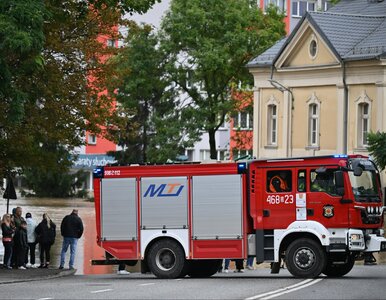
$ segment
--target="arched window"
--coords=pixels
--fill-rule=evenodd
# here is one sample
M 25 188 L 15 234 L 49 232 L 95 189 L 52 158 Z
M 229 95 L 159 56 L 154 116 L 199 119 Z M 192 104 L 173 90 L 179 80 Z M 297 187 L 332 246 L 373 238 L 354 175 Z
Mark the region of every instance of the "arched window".
M 277 105 L 273 104 L 269 104 L 271 105 L 268 105 L 268 125 L 267 129 L 268 129 L 267 133 L 268 137 L 267 142 L 268 140 L 268 145 L 277 145 Z
M 368 147 L 367 136 L 371 129 L 371 106 L 372 100 L 368 96 L 365 90 L 363 90 L 359 98 L 355 101 L 357 105 L 357 125 L 356 129 L 357 133 L 357 147 L 361 149 Z
M 370 118 L 369 111 L 369 104 L 367 103 L 360 103 L 358 106 L 358 146 L 361 147 L 366 147 L 367 145 L 367 138 L 370 126 L 369 122 Z
M 316 92 L 313 92 L 310 97 L 307 101 L 308 109 L 308 147 L 319 147 L 320 141 L 320 112 L 321 102 L 317 97 L 315 93 Z
M 309 131 L 308 138 L 309 146 L 318 146 L 319 144 L 319 108 L 318 104 L 310 104 L 309 107 L 309 118 L 308 133 Z

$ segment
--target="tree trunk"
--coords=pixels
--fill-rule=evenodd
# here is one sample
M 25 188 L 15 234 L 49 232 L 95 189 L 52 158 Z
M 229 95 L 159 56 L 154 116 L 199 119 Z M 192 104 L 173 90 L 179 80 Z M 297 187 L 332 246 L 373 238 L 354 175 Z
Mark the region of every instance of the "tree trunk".
M 216 159 L 217 161 L 217 153 L 216 144 L 215 135 L 216 131 L 213 129 L 209 129 L 211 130 L 208 130 L 209 137 L 210 153 L 210 158 L 212 159 Z

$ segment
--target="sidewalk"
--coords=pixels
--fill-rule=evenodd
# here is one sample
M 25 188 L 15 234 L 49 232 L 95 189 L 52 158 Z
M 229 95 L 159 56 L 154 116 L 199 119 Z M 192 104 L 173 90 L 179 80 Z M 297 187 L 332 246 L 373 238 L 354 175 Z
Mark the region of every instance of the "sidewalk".
M 56 278 L 65 276 L 69 276 L 75 274 L 76 270 L 62 269 L 61 270 L 56 268 L 48 269 L 29 269 L 25 270 L 13 269 L 12 270 L 4 269 L 0 264 L 0 285 L 3 284 L 14 283 L 19 282 L 34 281 L 48 279 Z

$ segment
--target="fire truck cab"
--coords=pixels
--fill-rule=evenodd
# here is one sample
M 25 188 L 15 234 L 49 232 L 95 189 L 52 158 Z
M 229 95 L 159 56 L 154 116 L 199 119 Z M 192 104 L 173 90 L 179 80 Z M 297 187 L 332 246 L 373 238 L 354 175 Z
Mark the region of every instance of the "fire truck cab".
M 107 253 L 106 260 L 94 260 L 92 264 L 113 264 L 121 262 L 132 264 L 141 261 L 142 270 L 151 272 L 161 278 L 174 278 L 188 275 L 192 277 L 209 277 L 218 271 L 224 258 L 241 259 L 256 257 L 256 263 L 271 262 L 272 273 L 277 273 L 284 262 L 291 274 L 297 277 L 317 277 L 322 273 L 328 276 L 343 276 L 352 269 L 356 260 L 362 259 L 367 254 L 386 250 L 383 226 L 383 214 L 386 209 L 383 205 L 379 172 L 373 162 L 366 157 L 358 155 L 349 156 L 336 155 L 332 156 L 247 161 L 228 163 L 110 167 L 98 168 L 94 170 L 94 184 L 97 236 L 97 242 Z

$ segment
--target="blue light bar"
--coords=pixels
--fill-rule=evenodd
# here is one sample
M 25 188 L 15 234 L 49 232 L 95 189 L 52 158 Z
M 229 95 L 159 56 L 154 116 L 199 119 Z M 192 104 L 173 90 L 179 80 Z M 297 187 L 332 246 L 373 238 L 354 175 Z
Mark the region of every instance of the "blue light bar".
M 96 178 L 103 178 L 104 172 L 104 171 L 103 167 L 98 167 L 94 169 L 93 172 L 93 177 Z
M 349 156 L 347 155 L 342 154 L 338 154 L 333 156 L 335 157 L 333 158 L 346 158 Z
M 245 162 L 241 162 L 243 163 L 238 163 L 237 166 L 238 174 L 246 173 L 247 167 L 247 163 Z

